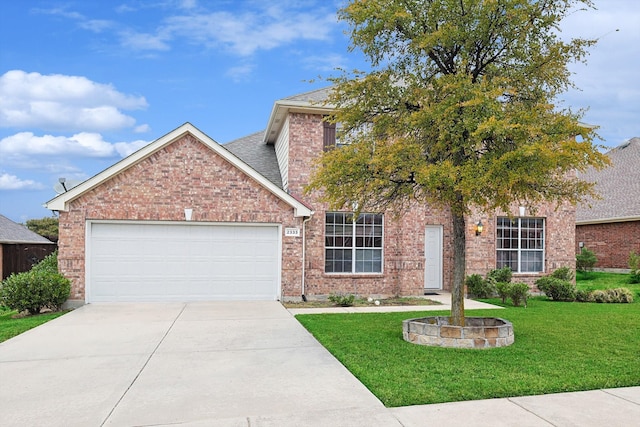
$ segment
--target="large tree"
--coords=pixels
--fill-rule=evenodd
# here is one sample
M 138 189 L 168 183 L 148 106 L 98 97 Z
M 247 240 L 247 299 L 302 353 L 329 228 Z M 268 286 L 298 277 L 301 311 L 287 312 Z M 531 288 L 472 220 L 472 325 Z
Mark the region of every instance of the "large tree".
M 349 144 L 324 154 L 320 160 L 309 189 L 323 189 L 324 199 L 334 207 L 357 206 L 359 210 L 401 209 L 416 202 L 440 206 L 451 210 L 454 245 L 454 274 L 451 317 L 454 324 L 464 325 L 463 285 L 465 273 L 465 218 L 472 209 L 509 211 L 511 204 L 534 206 L 540 202 L 576 202 L 593 191 L 590 185 L 577 179 L 574 172 L 592 166 L 601 167 L 607 162 L 594 142 L 595 134 L 592 128 L 580 124 L 581 112 L 554 105 L 560 95 L 573 85 L 566 64 L 585 60 L 587 49 L 596 41 L 581 39 L 563 40 L 559 37 L 560 21 L 577 7 L 592 8 L 591 0 L 353 0 L 338 12 L 339 18 L 350 25 L 352 49 L 361 49 L 370 63 L 370 72 L 345 72 L 331 79 L 334 85 L 328 102 L 336 108 L 328 120 L 341 124 L 339 136 Z

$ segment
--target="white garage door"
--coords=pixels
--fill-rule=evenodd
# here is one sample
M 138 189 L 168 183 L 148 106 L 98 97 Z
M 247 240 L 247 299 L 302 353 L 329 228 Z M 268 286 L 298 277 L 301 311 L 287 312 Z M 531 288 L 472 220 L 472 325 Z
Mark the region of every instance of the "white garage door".
M 241 225 L 206 225 L 190 223 L 89 223 L 88 250 L 87 293 L 89 302 L 134 301 L 257 300 L 275 300 L 279 298 L 279 230 L 277 226 Z

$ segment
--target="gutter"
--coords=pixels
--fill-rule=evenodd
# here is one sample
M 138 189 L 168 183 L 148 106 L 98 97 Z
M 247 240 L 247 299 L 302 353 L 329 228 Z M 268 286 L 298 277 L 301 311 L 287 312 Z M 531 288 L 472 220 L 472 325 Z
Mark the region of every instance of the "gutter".
M 306 261 L 305 257 L 306 249 L 306 243 L 305 228 L 306 224 L 312 217 L 315 212 L 312 211 L 309 217 L 303 218 L 302 227 L 302 266 L 301 289 L 301 296 L 302 300 L 306 302 L 307 300 L 305 293 L 305 267 Z

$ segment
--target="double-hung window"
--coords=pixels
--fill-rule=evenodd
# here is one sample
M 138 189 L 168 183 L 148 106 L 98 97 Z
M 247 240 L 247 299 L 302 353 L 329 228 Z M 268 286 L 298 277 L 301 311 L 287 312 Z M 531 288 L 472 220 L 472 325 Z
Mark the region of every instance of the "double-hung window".
M 543 218 L 516 218 L 498 217 L 497 222 L 497 268 L 510 267 L 513 272 L 518 273 L 544 272 L 544 266 L 545 234 L 545 223 Z
M 382 273 L 383 220 L 383 214 L 362 213 L 356 217 L 353 213 L 343 212 L 327 212 L 325 216 L 325 272 L 330 273 Z

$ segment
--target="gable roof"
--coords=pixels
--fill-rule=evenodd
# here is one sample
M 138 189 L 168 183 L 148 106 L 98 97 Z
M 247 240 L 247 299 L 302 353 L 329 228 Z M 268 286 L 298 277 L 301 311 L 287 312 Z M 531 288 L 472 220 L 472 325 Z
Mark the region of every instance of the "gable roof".
M 2 215 L 0 215 L 0 243 L 21 244 L 54 244 L 54 243 L 42 236 L 32 231 L 20 224 L 16 223 Z
M 190 123 L 186 123 L 181 126 L 149 144 L 89 179 L 83 182 L 66 192 L 59 195 L 46 203 L 45 207 L 51 210 L 62 211 L 68 211 L 70 203 L 113 177 L 138 163 L 189 133 L 217 154 L 240 170 L 264 188 L 282 200 L 294 209 L 294 217 L 311 216 L 311 210 L 258 172 L 230 151 L 224 148 L 219 144 Z
M 581 179 L 596 183 L 595 189 L 601 196 L 602 200 L 590 200 L 577 206 L 576 217 L 576 224 L 588 224 L 640 220 L 640 198 L 636 196 L 640 193 L 640 138 L 636 137 L 627 141 L 606 153 L 611 161 L 611 166 L 599 171 L 592 168 L 583 173 L 578 175 Z
M 289 112 L 312 112 L 318 114 L 329 114 L 334 108 L 333 106 L 324 102 L 327 98 L 332 87 L 327 87 L 281 99 L 275 102 L 270 115 L 266 130 L 264 132 L 264 142 L 271 144 L 275 142 Z
M 276 155 L 274 145 L 264 143 L 264 130 L 235 140 L 222 145 L 223 147 L 231 152 L 277 186 L 282 189 L 283 187 L 282 179 Z

